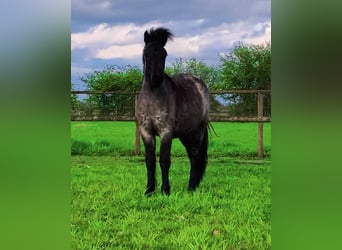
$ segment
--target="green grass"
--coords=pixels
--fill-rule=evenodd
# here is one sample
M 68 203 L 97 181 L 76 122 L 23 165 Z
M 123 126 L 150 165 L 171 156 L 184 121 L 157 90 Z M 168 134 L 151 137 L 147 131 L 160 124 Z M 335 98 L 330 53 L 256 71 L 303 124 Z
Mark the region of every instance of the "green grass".
M 157 173 L 158 191 L 148 198 L 143 195 L 146 182 L 146 172 L 143 157 L 93 156 L 73 156 L 72 160 L 71 177 L 71 192 L 72 196 L 71 213 L 71 219 L 72 249 L 249 249 L 270 249 L 271 245 L 270 227 L 271 207 L 270 189 L 271 181 L 270 176 L 271 170 L 270 161 L 254 161 L 223 157 L 210 158 L 205 176 L 199 188 L 193 194 L 186 191 L 189 174 L 189 163 L 187 157 L 174 157 L 170 171 L 171 195 L 167 197 L 160 194 L 159 189 L 161 177 L 159 167 Z
M 71 151 L 72 155 L 102 155 L 125 156 L 132 156 L 134 153 L 135 122 L 71 122 L 71 141 L 72 147 Z M 214 129 L 218 135 L 209 136 L 209 146 L 208 155 L 213 157 L 224 156 L 246 158 L 255 158 L 257 155 L 257 123 L 237 123 L 213 122 Z M 264 150 L 266 159 L 271 157 L 271 123 L 264 123 Z M 178 139 L 173 140 L 172 151 L 172 156 L 186 156 L 186 152 L 184 148 L 181 144 Z M 144 148 L 141 142 L 141 148 L 143 154 Z M 157 145 L 157 151 L 159 150 Z
M 186 191 L 189 175 L 189 161 L 182 145 L 178 140 L 174 140 L 172 148 L 172 164 L 170 170 L 171 195 L 169 197 L 161 195 L 160 190 L 161 179 L 159 166 L 156 177 L 158 188 L 155 194 L 148 198 L 143 195 L 146 183 L 146 169 L 143 155 L 133 156 L 135 122 L 71 122 L 72 146 L 71 191 L 72 198 L 71 211 L 71 221 L 72 249 L 271 249 L 271 165 L 270 160 L 271 152 L 270 123 L 264 124 L 264 136 L 265 160 L 257 160 L 257 123 L 212 123 L 218 136 L 213 135 L 209 137 L 208 167 L 204 178 L 199 188 L 192 195 Z
M 91 122 L 71 122 L 71 151 L 72 155 L 132 155 L 134 151 L 135 122 Z

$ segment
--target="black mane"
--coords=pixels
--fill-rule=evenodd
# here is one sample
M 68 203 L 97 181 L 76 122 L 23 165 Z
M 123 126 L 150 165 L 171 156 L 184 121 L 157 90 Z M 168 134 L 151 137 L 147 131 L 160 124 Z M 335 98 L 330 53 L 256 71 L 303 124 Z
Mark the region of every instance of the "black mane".
M 148 31 L 147 29 L 144 34 L 144 39 L 145 45 L 149 43 L 155 42 L 159 42 L 163 47 L 165 46 L 169 38 L 171 41 L 173 37 L 173 35 L 170 30 L 167 29 L 162 27 L 160 27 L 156 29 L 152 28 Z

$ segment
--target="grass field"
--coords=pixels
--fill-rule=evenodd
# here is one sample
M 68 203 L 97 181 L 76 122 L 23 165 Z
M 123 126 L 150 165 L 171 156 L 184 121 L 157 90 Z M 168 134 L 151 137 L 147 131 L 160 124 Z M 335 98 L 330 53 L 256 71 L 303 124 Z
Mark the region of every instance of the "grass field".
M 135 122 L 72 122 L 71 127 L 71 131 L 72 155 L 111 155 L 122 156 L 133 155 L 134 151 L 134 140 Z M 234 123 L 214 122 L 213 125 L 217 135 L 213 134 L 209 138 L 209 149 L 208 154 L 213 157 L 224 156 L 247 158 L 252 158 L 257 156 L 257 123 Z M 271 150 L 271 123 L 264 123 L 264 149 L 266 158 L 270 158 Z M 173 141 L 172 152 L 172 156 L 186 156 L 185 149 L 177 139 Z M 141 147 L 143 152 L 143 147 L 141 142 Z
M 148 198 L 143 195 L 146 182 L 146 170 L 143 156 L 133 156 L 134 140 L 134 123 L 124 122 L 72 122 L 72 138 L 73 152 L 71 172 L 71 192 L 72 196 L 71 219 L 72 249 L 271 249 L 271 172 L 270 151 L 270 124 L 265 124 L 265 135 L 266 160 L 256 160 L 256 124 L 242 123 L 213 123 L 219 137 L 212 136 L 209 145 L 209 159 L 206 174 L 199 188 L 193 193 L 186 192 L 189 175 L 189 162 L 181 145 L 176 140 L 173 146 L 173 155 L 170 173 L 171 195 L 167 197 L 160 194 L 160 171 L 157 167 L 158 192 Z

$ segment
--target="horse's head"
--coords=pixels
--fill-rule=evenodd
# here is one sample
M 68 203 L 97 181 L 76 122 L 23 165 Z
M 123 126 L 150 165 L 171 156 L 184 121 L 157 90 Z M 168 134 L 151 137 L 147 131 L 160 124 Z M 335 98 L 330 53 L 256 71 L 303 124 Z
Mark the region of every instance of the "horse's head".
M 155 88 L 160 86 L 164 79 L 165 59 L 166 61 L 167 52 L 164 47 L 166 44 L 168 39 L 172 39 L 172 33 L 167 29 L 163 28 L 159 28 L 155 29 L 155 31 L 152 27 L 149 31 L 145 30 L 144 37 L 145 46 L 143 52 L 144 75 L 151 85 L 151 88 Z

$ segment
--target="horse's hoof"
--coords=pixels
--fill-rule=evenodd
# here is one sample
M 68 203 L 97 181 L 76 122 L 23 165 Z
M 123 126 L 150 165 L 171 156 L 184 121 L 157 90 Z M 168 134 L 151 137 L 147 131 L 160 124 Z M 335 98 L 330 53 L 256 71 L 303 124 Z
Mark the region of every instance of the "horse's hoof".
M 146 191 L 145 192 L 145 196 L 149 197 L 153 194 L 155 189 L 150 187 L 147 187 Z
M 193 184 L 189 184 L 188 189 L 189 192 L 193 192 L 197 189 L 198 185 L 191 183 Z
M 169 196 L 170 194 L 170 187 L 163 187 L 162 185 L 161 190 L 162 194 Z

